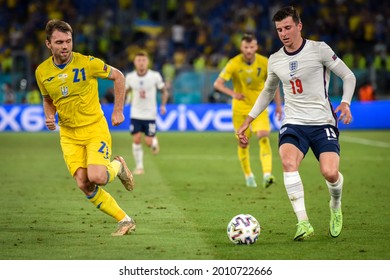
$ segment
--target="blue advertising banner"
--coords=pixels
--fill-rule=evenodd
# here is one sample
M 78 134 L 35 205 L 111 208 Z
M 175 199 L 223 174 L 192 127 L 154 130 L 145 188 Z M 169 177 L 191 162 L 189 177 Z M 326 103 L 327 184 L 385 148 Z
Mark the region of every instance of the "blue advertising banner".
M 233 131 L 231 116 L 231 104 L 211 104 L 179 105 L 169 104 L 167 107 L 167 114 L 163 116 L 158 115 L 157 120 L 157 126 L 159 131 Z M 28 132 L 47 131 L 42 105 L 0 105 L 0 131 L 24 131 Z M 347 126 L 340 123 L 339 129 L 390 129 L 390 101 L 374 101 L 365 103 L 357 102 L 352 102 L 351 107 L 354 119 L 351 124 Z M 113 109 L 113 105 L 103 104 L 102 108 L 112 131 L 129 130 L 130 121 L 129 116 L 131 108 L 128 104 L 124 108 L 125 122 L 115 128 L 111 124 L 111 114 Z M 271 104 L 268 109 L 271 121 L 272 130 L 276 130 L 280 128 L 280 123 L 277 119 L 274 113 L 274 105 Z M 335 108 L 339 104 L 333 104 Z

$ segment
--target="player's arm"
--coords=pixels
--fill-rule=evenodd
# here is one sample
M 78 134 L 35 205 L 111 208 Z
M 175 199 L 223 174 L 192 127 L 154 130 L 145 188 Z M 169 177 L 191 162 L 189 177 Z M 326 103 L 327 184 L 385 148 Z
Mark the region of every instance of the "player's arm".
M 222 77 L 218 77 L 214 83 L 214 88 L 218 91 L 222 93 L 232 97 L 233 98 L 240 100 L 244 99 L 244 95 L 240 93 L 237 93 L 228 87 L 225 86 L 225 82 L 226 82 Z
M 276 110 L 275 108 L 276 115 L 279 121 L 281 120 L 283 114 L 282 105 L 280 90 L 280 87 L 278 86 L 275 92 L 275 94 L 274 101 L 276 105 Z
M 111 66 L 111 72 L 109 76 L 108 75 L 108 79 L 113 80 L 114 84 L 114 92 L 115 96 L 114 107 L 111 119 L 112 120 L 112 124 L 113 126 L 117 126 L 123 122 L 124 120 L 123 110 L 124 106 L 125 98 L 125 78 L 122 72 L 119 70 Z
M 350 104 L 355 90 L 356 82 L 356 78 L 354 74 L 342 60 L 336 56 L 334 52 L 327 44 L 323 42 L 320 46 L 320 52 L 324 65 L 327 67 L 343 81 L 343 91 L 342 100 L 339 106 L 336 108 L 335 113 L 341 112 L 338 120 L 343 122 L 345 124 L 349 124 L 352 119 L 352 115 L 350 109 Z
M 56 112 L 56 108 L 54 104 L 53 105 L 53 100 L 51 99 L 49 95 L 44 95 L 43 98 L 43 106 L 46 122 L 45 120 L 46 125 L 49 130 L 54 130 L 56 129 L 55 116 Z
M 163 115 L 167 114 L 166 113 L 166 105 L 168 101 L 169 95 L 169 93 L 166 85 L 163 85 L 165 86 L 161 89 L 162 95 L 161 99 L 160 112 Z
M 236 132 L 237 136 L 242 144 L 248 144 L 248 138 L 245 134 L 245 132 L 248 128 L 251 122 L 267 108 L 271 101 L 275 98 L 276 92 L 279 92 L 278 86 L 279 82 L 279 78 L 275 75 L 269 73 L 264 87 L 262 91 L 259 95 L 255 103 L 244 122 Z
M 349 124 L 352 120 L 352 114 L 350 110 L 350 105 L 355 88 L 356 82 L 356 78 L 352 71 L 347 67 L 343 61 L 339 61 L 339 62 L 332 70 L 336 75 L 342 79 L 343 83 L 343 91 L 342 100 L 339 106 L 336 108 L 335 113 L 341 112 L 339 118 L 344 124 Z

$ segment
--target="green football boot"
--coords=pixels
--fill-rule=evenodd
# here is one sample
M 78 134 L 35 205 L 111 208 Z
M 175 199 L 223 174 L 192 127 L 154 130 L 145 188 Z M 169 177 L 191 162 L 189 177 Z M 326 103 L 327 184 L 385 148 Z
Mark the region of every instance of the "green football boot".
M 263 187 L 265 188 L 269 188 L 274 182 L 275 184 L 275 177 L 273 175 L 269 175 L 265 177 L 264 176 L 263 183 Z
M 330 222 L 329 233 L 331 237 L 335 238 L 339 236 L 342 230 L 343 220 L 342 212 L 341 208 L 335 209 L 331 207 L 330 208 Z
M 294 238 L 295 241 L 300 241 L 305 239 L 313 235 L 314 234 L 314 230 L 309 221 L 302 221 L 297 223 L 297 231 Z

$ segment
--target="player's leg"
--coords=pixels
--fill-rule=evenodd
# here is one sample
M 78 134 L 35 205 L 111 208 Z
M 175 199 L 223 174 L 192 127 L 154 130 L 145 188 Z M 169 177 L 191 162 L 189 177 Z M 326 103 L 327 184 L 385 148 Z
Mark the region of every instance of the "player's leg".
M 148 121 L 147 120 L 145 124 L 145 128 L 146 128 L 144 132 L 145 136 L 145 144 L 149 147 L 151 148 L 153 154 L 156 155 L 159 153 L 160 149 L 158 139 L 156 133 L 157 132 L 156 127 L 156 122 L 152 120 Z
M 127 234 L 135 230 L 135 223 L 119 206 L 114 198 L 106 191 L 101 187 L 112 181 L 117 176 L 121 181 L 125 188 L 129 191 L 133 189 L 134 185 L 133 175 L 127 167 L 126 163 L 122 157 L 118 156 L 111 162 L 111 136 L 109 132 L 107 124 L 104 119 L 104 123 L 97 124 L 97 127 L 93 129 L 94 133 L 92 138 L 88 141 L 86 146 L 87 156 L 87 184 L 95 186 L 92 193 L 86 193 L 88 198 L 98 209 L 114 218 L 118 221 L 118 228 L 114 234 L 122 233 L 121 235 Z M 81 172 L 81 176 L 84 176 L 84 172 Z
M 330 225 L 329 232 L 332 237 L 338 237 L 342 231 L 343 219 L 341 207 L 341 202 L 344 177 L 339 171 L 339 165 L 340 157 L 339 159 L 340 147 L 338 141 L 338 137 L 339 133 L 337 128 L 332 126 L 326 126 L 319 130 L 319 135 L 322 135 L 315 144 L 315 152 L 320 164 L 320 170 L 325 179 L 330 195 L 330 200 L 329 204 L 330 208 Z
M 296 133 L 293 127 L 285 128 L 287 127 L 282 127 L 279 136 L 279 152 L 282 162 L 283 167 L 284 183 L 287 193 L 297 219 L 297 230 L 293 240 L 302 240 L 310 236 L 314 233 L 314 228 L 310 225 L 305 206 L 304 193 L 304 188 L 298 169 L 308 149 L 308 143 L 303 139 L 298 138 Z
M 245 145 L 244 145 L 238 141 L 237 152 L 238 158 L 240 162 L 241 168 L 244 174 L 246 181 L 246 185 L 249 187 L 257 187 L 256 181 L 251 169 L 250 161 L 249 144 Z M 244 121 L 246 116 L 239 114 L 233 113 L 233 119 L 232 117 L 233 125 L 236 132 L 240 126 Z M 251 132 L 249 128 L 245 133 L 248 138 L 250 138 L 251 134 Z
M 271 128 L 267 110 L 266 110 L 256 118 L 252 123 L 252 130 L 256 132 L 256 135 L 258 139 L 259 147 L 259 156 L 262 168 L 263 174 L 263 187 L 266 188 L 270 187 L 276 180 L 272 174 L 272 151 L 269 137 Z
M 143 121 L 135 119 L 131 119 L 131 126 L 130 130 L 132 137 L 133 142 L 132 145 L 132 150 L 135 163 L 136 166 L 134 170 L 134 174 L 139 175 L 144 173 L 143 154 L 142 140 L 143 126 Z

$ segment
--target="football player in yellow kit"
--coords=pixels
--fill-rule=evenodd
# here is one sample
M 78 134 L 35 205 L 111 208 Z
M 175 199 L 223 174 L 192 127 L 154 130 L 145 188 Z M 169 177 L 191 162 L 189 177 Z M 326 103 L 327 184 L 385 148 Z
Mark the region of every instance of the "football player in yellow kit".
M 216 80 L 214 84 L 215 89 L 232 97 L 232 119 L 235 132 L 239 128 L 255 103 L 259 94 L 264 86 L 267 75 L 267 68 L 268 58 L 257 53 L 258 47 L 257 41 L 253 34 L 244 34 L 241 43 L 240 54 L 230 59 Z M 257 136 L 260 148 L 260 158 L 263 174 L 263 187 L 268 188 L 276 181 L 272 173 L 272 153 L 269 138 L 271 128 L 267 109 L 257 118 L 252 122 L 251 127 L 245 132 L 248 137 L 253 133 Z M 249 144 L 243 144 L 238 141 L 238 156 L 244 174 L 246 179 L 246 185 L 250 187 L 257 187 L 256 181 L 251 168 L 250 161 Z M 276 109 L 276 113 L 280 121 L 282 114 L 282 108 L 279 90 L 278 88 L 275 97 Z M 228 88 L 224 83 L 232 79 L 233 89 Z
M 72 28 L 68 23 L 55 19 L 48 22 L 45 29 L 47 37 L 45 43 L 52 55 L 38 66 L 35 73 L 37 83 L 43 98 L 43 105 L 47 129 L 56 130 L 55 116 L 57 113 L 61 146 L 64 158 L 69 171 L 76 181 L 78 186 L 92 203 L 100 210 L 116 219 L 118 223 L 118 229 L 111 235 L 118 236 L 128 234 L 135 230 L 135 222 L 119 206 L 113 197 L 101 187 L 111 182 L 118 176 L 125 188 L 130 191 L 134 188 L 133 176 L 122 156 L 117 156 L 111 162 L 111 136 L 106 119 L 100 105 L 98 91 L 98 78 L 114 80 L 115 100 L 114 108 L 111 119 L 112 125 L 117 126 L 124 121 L 123 111 L 125 95 L 125 81 L 123 73 L 117 69 L 104 63 L 101 59 L 73 52 Z

